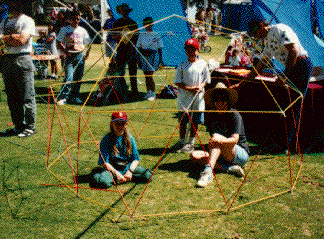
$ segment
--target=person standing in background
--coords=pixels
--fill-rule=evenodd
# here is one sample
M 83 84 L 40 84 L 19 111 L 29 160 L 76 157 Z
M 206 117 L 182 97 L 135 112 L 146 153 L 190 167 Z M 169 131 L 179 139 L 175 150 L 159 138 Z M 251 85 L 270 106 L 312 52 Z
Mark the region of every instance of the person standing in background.
M 26 137 L 35 134 L 36 122 L 36 106 L 34 82 L 34 76 L 35 68 L 31 57 L 32 47 L 32 38 L 35 34 L 35 24 L 34 20 L 23 13 L 23 10 L 25 2 L 22 0 L 17 0 L 13 1 L 7 1 L 9 9 L 10 16 L 1 22 L 0 27 L 0 38 L 2 43 L 7 47 L 8 51 L 6 55 L 2 56 L 0 66 L 0 70 L 3 77 L 8 104 L 11 115 L 11 118 L 15 127 L 11 129 L 8 129 L 0 133 L 0 137 L 16 136 L 21 137 Z

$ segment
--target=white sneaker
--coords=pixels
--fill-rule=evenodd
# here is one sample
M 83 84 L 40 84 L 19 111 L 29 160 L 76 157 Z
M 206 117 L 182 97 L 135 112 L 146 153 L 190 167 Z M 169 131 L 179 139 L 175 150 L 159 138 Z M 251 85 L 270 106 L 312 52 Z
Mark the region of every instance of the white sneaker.
M 61 106 L 66 104 L 67 100 L 66 99 L 62 99 L 58 101 L 57 104 L 57 105 Z
M 197 181 L 196 186 L 197 187 L 201 187 L 201 188 L 205 187 L 212 181 L 213 175 L 212 170 L 210 169 L 206 170 L 206 168 L 200 175 L 200 179 Z
M 149 90 L 149 92 L 148 90 L 145 96 L 145 99 L 147 99 L 151 97 L 152 93 L 153 92 Z
M 194 151 L 194 145 L 189 143 L 185 145 L 181 150 L 182 153 L 190 153 Z
M 148 101 L 154 101 L 156 98 L 156 93 L 155 92 L 151 92 L 150 96 L 146 98 Z
M 230 166 L 227 170 L 227 173 L 232 174 L 237 177 L 244 177 L 245 174 L 244 173 L 243 169 L 238 165 L 234 165 Z

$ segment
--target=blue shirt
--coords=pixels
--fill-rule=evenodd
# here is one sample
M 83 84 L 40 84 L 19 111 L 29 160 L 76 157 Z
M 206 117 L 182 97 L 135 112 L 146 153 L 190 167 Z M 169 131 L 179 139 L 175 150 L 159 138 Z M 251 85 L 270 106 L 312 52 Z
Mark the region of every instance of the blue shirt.
M 101 154 L 99 154 L 99 157 L 98 164 L 101 165 L 105 163 L 109 163 L 117 170 L 122 174 L 125 174 L 126 172 L 129 168 L 131 163 L 136 160 L 140 160 L 139 158 L 139 154 L 134 138 L 130 135 L 131 144 L 132 146 L 132 150 L 130 155 L 127 155 L 126 149 L 126 145 L 123 136 L 116 136 L 112 133 L 107 133 L 109 134 L 105 135 L 101 141 L 100 146 L 100 150 Z M 119 152 L 117 156 L 115 156 L 112 150 L 113 145 L 116 141 L 116 145 Z

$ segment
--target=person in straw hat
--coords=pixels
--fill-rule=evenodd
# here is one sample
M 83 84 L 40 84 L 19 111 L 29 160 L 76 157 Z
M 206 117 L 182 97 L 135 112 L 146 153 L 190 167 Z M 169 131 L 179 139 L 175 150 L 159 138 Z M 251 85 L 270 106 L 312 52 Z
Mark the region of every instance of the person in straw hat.
M 117 52 L 116 59 L 118 67 L 118 72 L 121 77 L 122 83 L 126 88 L 128 88 L 124 77 L 126 69 L 126 64 L 128 64 L 128 68 L 130 77 L 131 85 L 131 91 L 129 96 L 130 98 L 137 97 L 138 93 L 137 78 L 137 63 L 136 54 L 137 56 L 136 48 L 136 44 L 138 39 L 138 35 L 137 31 L 138 27 L 137 23 L 128 16 L 133 9 L 127 4 L 123 3 L 116 7 L 116 11 L 123 17 L 116 20 L 113 26 L 112 31 L 118 33 L 113 36 L 117 42 Z M 127 89 L 124 89 L 126 94 Z
M 215 88 L 209 90 L 203 95 L 206 103 L 206 108 L 210 111 L 205 113 L 205 122 L 207 129 L 211 136 L 208 146 L 209 150 L 208 153 L 201 154 L 195 151 L 191 154 L 191 158 L 197 162 L 205 165 L 204 169 L 201 173 L 200 178 L 195 185 L 198 187 L 205 187 L 213 179 L 213 169 L 216 169 L 222 172 L 233 174 L 238 177 L 243 177 L 244 173 L 243 168 L 249 157 L 249 149 L 246 138 L 243 121 L 241 115 L 234 108 L 236 102 L 238 98 L 236 90 L 227 87 L 222 83 L 218 83 Z

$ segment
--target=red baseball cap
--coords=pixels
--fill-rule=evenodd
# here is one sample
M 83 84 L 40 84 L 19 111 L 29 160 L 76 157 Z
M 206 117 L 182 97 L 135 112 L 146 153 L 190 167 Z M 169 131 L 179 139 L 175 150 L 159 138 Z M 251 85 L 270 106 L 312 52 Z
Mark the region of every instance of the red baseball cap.
M 119 121 L 128 121 L 127 114 L 124 112 L 114 112 L 111 117 L 112 122 Z
M 199 44 L 198 40 L 194 38 L 192 38 L 188 39 L 185 43 L 185 47 L 187 46 L 191 46 L 197 49 L 198 51 L 199 49 Z

